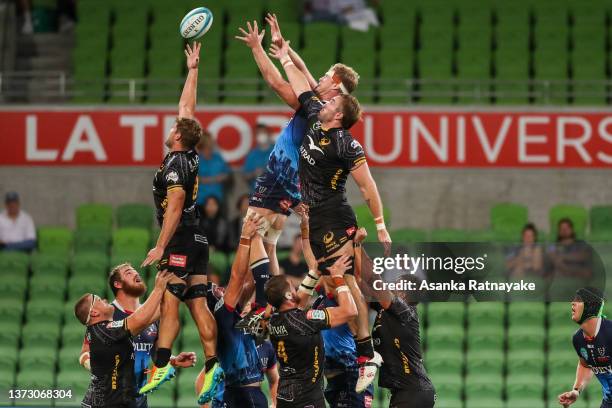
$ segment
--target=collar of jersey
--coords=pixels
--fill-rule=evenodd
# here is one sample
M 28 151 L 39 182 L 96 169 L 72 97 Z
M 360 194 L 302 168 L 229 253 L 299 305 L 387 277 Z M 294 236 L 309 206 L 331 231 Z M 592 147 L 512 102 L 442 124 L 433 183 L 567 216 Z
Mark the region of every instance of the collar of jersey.
M 343 128 L 341 127 L 335 127 L 329 128 L 325 128 L 322 126 L 321 125 L 321 130 L 326 133 L 328 133 L 333 130 L 340 130 Z

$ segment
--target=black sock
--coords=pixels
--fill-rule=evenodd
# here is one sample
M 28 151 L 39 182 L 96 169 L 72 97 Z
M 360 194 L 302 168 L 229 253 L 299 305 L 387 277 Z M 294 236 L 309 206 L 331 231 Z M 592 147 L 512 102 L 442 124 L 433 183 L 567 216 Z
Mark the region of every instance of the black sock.
M 363 338 L 356 341 L 356 351 L 358 357 L 363 357 L 374 358 L 374 352 L 372 340 L 370 336 Z
M 155 362 L 155 366 L 159 368 L 164 367 L 167 365 L 170 359 L 171 355 L 171 350 L 167 348 L 158 348 L 156 352 L 155 359 L 154 364 Z
M 265 307 L 267 304 L 264 287 L 269 278 L 269 258 L 263 258 L 259 260 L 254 262 L 250 266 L 253 276 L 255 283 L 255 301 L 258 307 Z
M 205 361 L 205 372 L 208 372 L 214 365 L 214 364 L 218 362 L 217 358 L 218 357 L 215 356 L 211 357 Z

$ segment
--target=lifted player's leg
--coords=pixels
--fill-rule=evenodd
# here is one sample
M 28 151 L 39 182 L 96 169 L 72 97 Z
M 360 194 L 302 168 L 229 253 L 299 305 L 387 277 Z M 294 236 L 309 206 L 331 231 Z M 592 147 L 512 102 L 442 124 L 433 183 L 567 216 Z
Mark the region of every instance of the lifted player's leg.
M 264 237 L 263 240 L 264 247 L 270 261 L 270 275 L 276 275 L 280 274 L 280 269 L 276 251 L 277 243 L 280 236 L 283 230 L 287 217 L 286 215 L 276 213 L 274 219 Z
M 139 390 L 140 395 L 152 392 L 158 389 L 160 385 L 169 380 L 175 376 L 175 370 L 170 363 L 171 351 L 172 345 L 178 334 L 180 329 L 179 312 L 179 306 L 185 292 L 186 286 L 185 281 L 175 276 L 173 276 L 168 285 L 161 302 L 160 309 L 160 317 L 159 332 L 157 340 L 157 348 L 154 360 L 154 365 L 151 371 L 148 382 Z
M 210 401 L 216 393 L 216 389 L 223 378 L 223 371 L 220 366 L 216 355 L 217 343 L 217 327 L 213 316 L 207 305 L 206 298 L 206 288 L 207 280 L 206 275 L 191 275 L 188 279 L 188 289 L 185 296 L 185 302 L 198 329 L 200 340 L 205 354 L 204 379 L 202 386 L 198 391 L 198 403 L 204 403 Z

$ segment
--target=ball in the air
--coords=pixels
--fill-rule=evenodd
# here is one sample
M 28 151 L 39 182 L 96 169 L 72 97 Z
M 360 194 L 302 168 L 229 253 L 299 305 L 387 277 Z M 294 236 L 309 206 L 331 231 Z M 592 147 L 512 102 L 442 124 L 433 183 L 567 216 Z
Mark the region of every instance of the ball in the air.
M 197 39 L 203 36 L 210 28 L 213 22 L 213 15 L 211 11 L 204 7 L 199 7 L 188 12 L 182 20 L 179 27 L 179 31 L 182 37 L 189 40 Z

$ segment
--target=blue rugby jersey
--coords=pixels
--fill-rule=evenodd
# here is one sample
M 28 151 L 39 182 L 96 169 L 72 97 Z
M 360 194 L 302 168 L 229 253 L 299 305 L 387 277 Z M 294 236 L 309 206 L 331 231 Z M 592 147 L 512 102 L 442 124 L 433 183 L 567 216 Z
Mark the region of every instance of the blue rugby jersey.
M 584 333 L 582 329 L 577 330 L 573 337 L 573 344 L 577 354 L 588 366 L 593 372 L 601 384 L 602 388 L 603 400 L 608 403 L 612 402 L 612 321 L 602 318 L 599 330 L 594 338 L 588 338 Z

